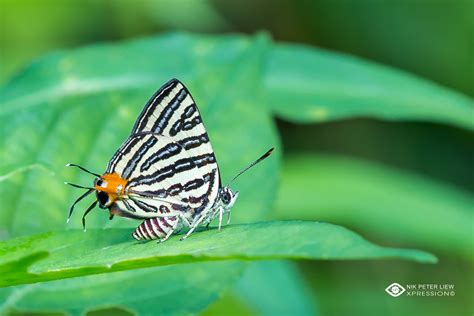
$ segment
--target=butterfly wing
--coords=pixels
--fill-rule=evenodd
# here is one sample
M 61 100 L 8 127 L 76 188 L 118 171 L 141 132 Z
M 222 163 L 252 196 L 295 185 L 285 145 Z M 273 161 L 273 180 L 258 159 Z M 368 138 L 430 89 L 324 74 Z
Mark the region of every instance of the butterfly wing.
M 116 173 L 122 178 L 127 180 L 125 191 L 127 202 L 117 201 L 121 208 L 141 210 L 153 209 L 158 210 L 162 206 L 175 210 L 184 211 L 191 209 L 197 214 L 212 206 L 217 197 L 220 184 L 220 175 L 216 159 L 200 114 L 194 101 L 188 90 L 178 80 L 174 79 L 164 85 L 149 101 L 137 120 L 130 136 L 122 145 L 110 161 L 106 173 Z M 142 203 L 149 203 L 149 209 Z
M 131 135 L 150 132 L 174 138 L 189 135 L 194 136 L 202 134 L 207 134 L 197 107 L 191 95 L 185 86 L 178 79 L 171 79 L 158 90 L 150 99 L 135 123 Z

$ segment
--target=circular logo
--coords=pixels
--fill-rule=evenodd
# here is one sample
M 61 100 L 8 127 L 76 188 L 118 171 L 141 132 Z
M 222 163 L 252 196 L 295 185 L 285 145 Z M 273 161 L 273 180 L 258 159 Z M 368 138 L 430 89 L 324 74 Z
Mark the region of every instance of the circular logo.
M 397 283 L 391 283 L 385 290 L 386 292 L 393 297 L 397 297 L 404 293 L 405 292 L 405 288 L 399 284 Z

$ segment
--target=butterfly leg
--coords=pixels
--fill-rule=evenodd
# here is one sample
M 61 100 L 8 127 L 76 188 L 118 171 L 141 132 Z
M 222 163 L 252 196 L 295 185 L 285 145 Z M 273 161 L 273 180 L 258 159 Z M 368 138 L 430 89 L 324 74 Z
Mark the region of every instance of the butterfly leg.
M 159 239 L 158 243 L 161 243 L 167 240 L 172 234 L 176 232 L 179 222 L 180 221 L 176 221 L 176 222 L 172 228 L 173 229 L 170 229 L 164 238 Z
M 218 231 L 220 231 L 221 230 L 223 215 L 224 210 L 221 206 L 221 209 L 220 207 L 218 211 L 219 213 L 219 218 Z
M 199 225 L 204 219 L 206 217 L 205 214 L 201 214 L 199 218 L 192 224 L 190 230 L 186 233 L 187 234 L 180 239 L 182 241 L 188 237 Z
M 227 225 L 229 225 L 231 220 L 231 211 L 229 210 L 227 217 Z
M 159 240 L 158 242 L 161 243 L 165 241 L 173 234 L 177 232 L 181 229 L 179 224 L 181 223 L 186 226 L 190 228 L 191 224 L 184 214 L 180 213 L 178 216 L 178 218 L 171 230 L 169 230 L 165 237 Z
M 191 225 L 191 223 L 187 217 L 182 213 L 180 213 L 179 216 L 183 223 L 188 227 L 192 226 Z

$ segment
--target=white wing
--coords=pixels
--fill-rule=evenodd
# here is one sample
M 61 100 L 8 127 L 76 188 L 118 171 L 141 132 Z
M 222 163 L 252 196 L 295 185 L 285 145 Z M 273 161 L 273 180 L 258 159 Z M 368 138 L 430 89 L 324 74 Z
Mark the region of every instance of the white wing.
M 110 161 L 106 173 L 114 172 L 128 181 L 124 192 L 130 197 L 126 201 L 118 202 L 117 207 L 125 207 L 145 210 L 162 206 L 184 211 L 191 207 L 197 214 L 213 206 L 217 197 L 220 184 L 220 175 L 214 153 L 197 107 L 188 90 L 178 80 L 174 79 L 163 86 L 149 101 L 136 122 L 131 135 L 122 145 Z M 140 197 L 142 203 L 151 204 L 149 209 L 135 200 Z

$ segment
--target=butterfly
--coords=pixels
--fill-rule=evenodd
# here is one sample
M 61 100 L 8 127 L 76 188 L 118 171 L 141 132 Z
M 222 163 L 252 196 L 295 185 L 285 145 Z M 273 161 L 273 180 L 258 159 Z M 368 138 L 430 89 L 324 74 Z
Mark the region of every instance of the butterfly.
M 96 199 L 85 211 L 81 221 L 85 231 L 85 218 L 97 205 L 103 209 L 108 209 L 110 221 L 116 215 L 129 218 L 142 220 L 141 224 L 136 228 L 132 235 L 136 240 L 151 239 L 167 240 L 171 235 L 180 232 L 184 227 L 189 229 L 181 239 L 185 239 L 201 224 L 209 225 L 215 218 L 219 219 L 218 229 L 221 229 L 223 216 L 227 214 L 227 224 L 230 224 L 230 212 L 239 194 L 228 186 L 222 186 L 219 167 L 200 113 L 188 89 L 178 79 L 172 79 L 162 86 L 150 99 L 137 119 L 130 135 L 111 158 L 104 174 L 94 173 L 76 164 L 66 164 L 95 176 L 93 187 L 86 187 L 68 182 L 64 182 L 76 188 L 87 189 L 71 206 L 67 222 L 69 222 L 77 203 L 95 191 Z M 270 155 L 273 147 L 262 156 L 238 173 L 231 181 Z

